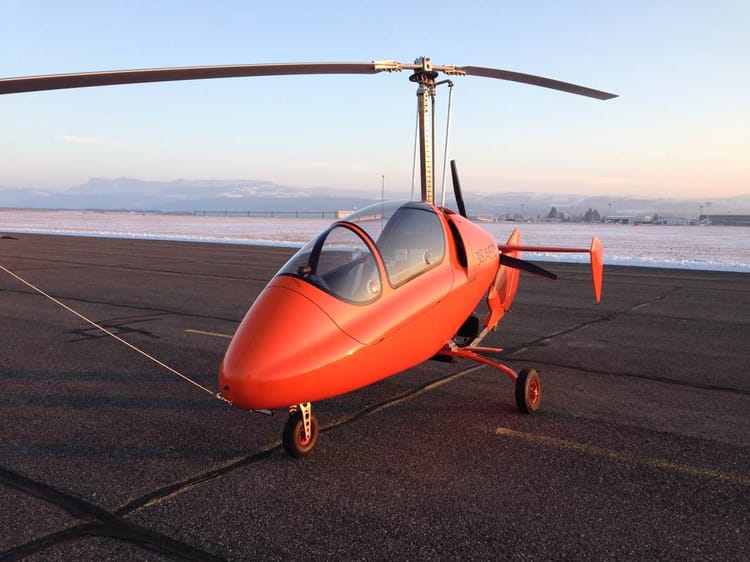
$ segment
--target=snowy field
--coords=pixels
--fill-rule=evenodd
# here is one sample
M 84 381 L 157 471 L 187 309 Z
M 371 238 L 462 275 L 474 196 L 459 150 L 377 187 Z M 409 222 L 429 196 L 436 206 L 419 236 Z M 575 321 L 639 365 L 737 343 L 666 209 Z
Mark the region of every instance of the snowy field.
M 588 224 L 517 223 L 481 223 L 500 242 L 504 242 L 515 227 L 520 228 L 524 244 L 589 247 L 591 235 L 597 235 L 605 247 L 605 264 L 750 272 L 750 227 L 647 226 Z M 110 213 L 74 211 L 31 211 L 0 210 L 0 233 L 35 233 L 86 236 L 265 245 L 301 246 L 330 224 L 330 219 L 308 218 L 269 218 L 182 216 L 135 213 Z M 526 257 L 550 261 L 586 261 L 586 256 L 526 253 Z

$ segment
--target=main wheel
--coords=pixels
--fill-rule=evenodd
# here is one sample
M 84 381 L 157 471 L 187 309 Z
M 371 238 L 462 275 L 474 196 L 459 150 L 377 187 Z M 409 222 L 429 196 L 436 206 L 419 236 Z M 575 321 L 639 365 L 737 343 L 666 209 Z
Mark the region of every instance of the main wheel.
M 524 369 L 519 374 L 516 383 L 515 394 L 517 407 L 521 413 L 532 414 L 536 412 L 540 405 L 541 399 L 541 387 L 540 378 L 537 372 L 533 369 Z
M 309 438 L 305 439 L 304 423 L 301 410 L 297 410 L 289 416 L 283 431 L 282 442 L 284 448 L 288 454 L 295 458 L 300 458 L 309 454 L 314 448 L 317 442 L 319 431 L 319 424 L 317 419 L 314 415 L 310 414 L 310 423 L 311 429 Z

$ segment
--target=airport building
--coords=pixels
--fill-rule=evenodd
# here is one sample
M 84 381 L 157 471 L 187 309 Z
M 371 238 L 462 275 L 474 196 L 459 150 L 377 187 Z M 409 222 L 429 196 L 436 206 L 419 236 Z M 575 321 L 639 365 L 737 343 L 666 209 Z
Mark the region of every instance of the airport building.
M 713 215 L 715 214 L 707 215 L 701 214 L 699 218 L 699 222 L 715 225 L 740 226 L 750 226 L 750 215 Z

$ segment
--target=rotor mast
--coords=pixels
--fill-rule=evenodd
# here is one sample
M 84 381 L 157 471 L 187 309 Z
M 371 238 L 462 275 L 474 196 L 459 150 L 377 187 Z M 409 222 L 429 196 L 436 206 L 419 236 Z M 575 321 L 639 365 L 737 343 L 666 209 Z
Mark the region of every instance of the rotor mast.
M 421 186 L 421 198 L 423 202 L 434 204 L 434 100 L 436 92 L 436 86 L 435 82 L 439 72 L 433 70 L 429 57 L 421 57 L 415 60 L 415 64 L 420 65 L 409 78 L 412 82 L 419 84 L 417 91 L 417 100 Z

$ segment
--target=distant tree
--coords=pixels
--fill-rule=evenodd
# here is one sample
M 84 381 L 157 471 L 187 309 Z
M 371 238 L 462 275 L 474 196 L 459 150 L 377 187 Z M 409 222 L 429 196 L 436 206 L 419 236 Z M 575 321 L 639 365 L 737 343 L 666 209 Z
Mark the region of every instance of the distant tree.
M 559 218 L 559 214 L 556 208 L 557 207 L 552 206 L 546 218 L 554 220 Z
M 588 223 L 593 222 L 601 222 L 601 217 L 597 210 L 589 208 L 585 213 L 583 217 L 583 221 Z

